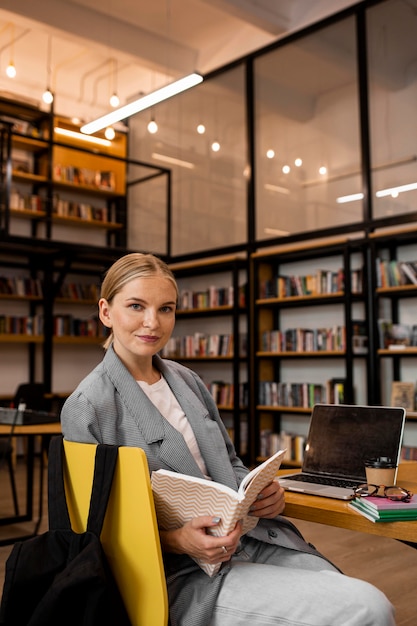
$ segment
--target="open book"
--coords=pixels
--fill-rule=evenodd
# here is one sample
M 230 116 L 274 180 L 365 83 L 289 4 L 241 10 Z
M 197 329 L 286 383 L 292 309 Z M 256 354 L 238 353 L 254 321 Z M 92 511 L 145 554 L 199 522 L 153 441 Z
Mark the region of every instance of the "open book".
M 159 527 L 164 530 L 179 528 L 192 518 L 204 515 L 221 517 L 221 522 L 215 527 L 209 529 L 214 536 L 225 536 L 233 530 L 238 520 L 243 520 L 243 534 L 254 528 L 259 518 L 248 515 L 249 509 L 262 489 L 272 482 L 278 472 L 285 450 L 281 450 L 247 474 L 236 491 L 225 485 L 209 480 L 161 469 L 153 472 L 151 476 L 151 481 Z M 210 577 L 219 570 L 221 564 L 208 564 L 197 560 L 198 564 Z

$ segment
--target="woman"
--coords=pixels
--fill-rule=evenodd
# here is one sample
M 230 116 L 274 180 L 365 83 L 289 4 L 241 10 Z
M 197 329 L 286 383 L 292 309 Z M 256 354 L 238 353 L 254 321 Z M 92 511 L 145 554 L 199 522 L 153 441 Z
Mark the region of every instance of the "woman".
M 221 482 L 235 489 L 248 471 L 237 456 L 212 398 L 201 379 L 192 371 L 178 363 L 160 358 L 158 354 L 167 342 L 174 328 L 178 288 L 174 277 L 164 262 L 152 255 L 133 252 L 116 261 L 107 273 L 102 285 L 99 313 L 102 322 L 110 331 L 103 360 L 80 384 L 64 404 L 61 418 L 64 438 L 75 441 L 143 447 L 151 471 L 164 468 Z M 240 523 L 227 537 L 215 537 L 206 532 L 220 521 L 215 517 L 203 516 L 193 519 L 177 530 L 160 531 L 169 598 L 171 626 L 230 626 L 275 624 L 321 626 L 394 626 L 393 609 L 383 594 L 367 583 L 345 576 L 303 539 L 295 527 L 279 514 L 284 510 L 284 492 L 276 480 L 262 491 L 252 508 L 252 514 L 260 519 L 258 525 L 247 535 L 240 537 Z M 191 557 L 224 563 L 218 574 L 210 579 Z

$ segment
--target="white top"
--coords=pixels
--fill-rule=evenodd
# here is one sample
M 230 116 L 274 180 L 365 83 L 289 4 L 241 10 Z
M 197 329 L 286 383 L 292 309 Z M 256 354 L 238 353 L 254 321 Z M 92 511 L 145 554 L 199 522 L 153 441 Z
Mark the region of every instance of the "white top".
M 197 464 L 205 477 L 209 478 L 207 469 L 191 426 L 180 405 L 171 390 L 165 379 L 161 376 L 160 380 L 150 385 L 143 381 L 137 381 L 141 388 L 150 400 L 158 409 L 164 418 L 177 430 L 182 434 Z

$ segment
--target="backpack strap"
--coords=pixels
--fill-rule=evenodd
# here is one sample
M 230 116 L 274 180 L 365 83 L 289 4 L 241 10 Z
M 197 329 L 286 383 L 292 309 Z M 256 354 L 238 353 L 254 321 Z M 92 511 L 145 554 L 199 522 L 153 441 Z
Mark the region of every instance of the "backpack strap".
M 96 449 L 95 465 L 89 514 L 87 524 L 87 530 L 100 536 L 105 516 L 118 455 L 118 446 L 99 444 Z M 48 506 L 49 526 L 50 530 L 63 529 L 71 530 L 70 519 L 65 494 L 63 466 L 64 452 L 63 436 L 56 436 L 51 439 L 48 461 Z
M 49 530 L 71 530 L 70 519 L 66 502 L 63 469 L 63 437 L 59 435 L 51 438 L 48 453 L 48 508 Z
M 114 445 L 99 444 L 96 450 L 95 465 L 93 482 L 89 513 L 87 524 L 87 530 L 99 536 L 100 536 L 103 525 L 109 499 L 118 456 L 118 446 Z

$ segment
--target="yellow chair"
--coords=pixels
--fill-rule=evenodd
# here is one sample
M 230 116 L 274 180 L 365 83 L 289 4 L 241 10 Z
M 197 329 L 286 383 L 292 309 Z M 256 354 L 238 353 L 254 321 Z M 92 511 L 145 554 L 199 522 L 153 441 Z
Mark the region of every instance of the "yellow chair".
M 147 462 L 145 454 L 140 448 L 128 447 L 120 447 L 110 498 L 101 537 L 102 545 L 121 592 L 132 626 L 168 626 L 168 605 L 166 585 L 159 536 Z M 64 469 L 65 488 L 72 528 L 77 532 L 84 532 L 86 528 L 93 477 L 96 445 L 64 441 L 65 458 Z

